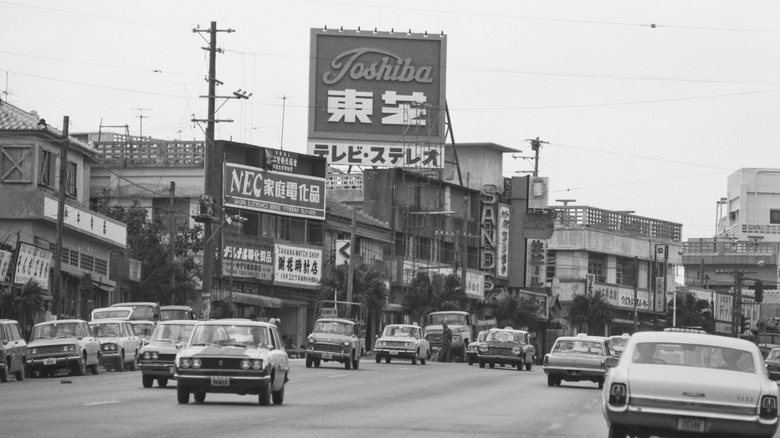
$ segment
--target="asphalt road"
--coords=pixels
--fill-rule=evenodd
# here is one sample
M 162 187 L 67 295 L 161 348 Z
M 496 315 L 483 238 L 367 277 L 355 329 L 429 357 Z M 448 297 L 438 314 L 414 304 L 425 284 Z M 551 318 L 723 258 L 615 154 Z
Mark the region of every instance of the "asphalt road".
M 102 372 L 96 376 L 37 378 L 0 384 L 0 436 L 7 437 L 214 437 L 220 438 L 260 436 L 325 437 L 471 437 L 494 436 L 545 437 L 607 437 L 607 427 L 600 409 L 600 392 L 594 383 L 565 383 L 560 387 L 548 387 L 541 367 L 536 366 L 530 371 L 518 371 L 514 368 L 481 368 L 461 363 L 431 363 L 413 366 L 409 361 L 376 364 L 371 357 L 362 358 L 359 370 L 345 370 L 341 364 L 329 362 L 318 368 L 305 368 L 303 359 L 293 359 L 283 406 L 259 407 L 257 397 L 208 393 L 204 404 L 178 405 L 174 380 L 165 388 L 142 388 L 140 372 Z

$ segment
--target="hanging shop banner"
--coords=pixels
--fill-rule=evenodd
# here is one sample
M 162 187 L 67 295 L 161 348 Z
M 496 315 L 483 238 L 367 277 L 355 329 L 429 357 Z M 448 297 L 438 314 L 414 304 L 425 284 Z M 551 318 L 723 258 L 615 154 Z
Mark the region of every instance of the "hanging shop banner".
M 118 221 L 98 214 L 93 212 L 66 204 L 63 211 L 63 222 L 66 227 L 75 229 L 79 231 L 102 240 L 106 240 L 123 248 L 126 248 L 127 229 L 126 225 Z M 56 222 L 58 218 L 58 210 L 59 200 L 45 196 L 44 199 L 44 217 L 48 219 Z
M 224 184 L 224 206 L 261 212 L 314 219 L 325 219 L 325 178 L 271 171 L 267 171 L 259 168 L 233 163 L 225 163 Z
M 273 273 L 273 247 L 271 242 L 253 236 L 230 234 L 226 233 L 223 237 L 222 260 L 222 276 L 237 278 L 249 278 L 272 281 Z
M 498 206 L 498 214 L 496 228 L 496 277 L 506 279 L 509 271 L 509 262 L 510 216 L 510 210 L 509 205 L 501 203 Z
M 4 282 L 8 273 L 10 264 L 11 263 L 12 253 L 4 250 L 0 250 L 0 282 Z
M 20 242 L 18 247 L 16 264 L 14 275 L 14 284 L 24 284 L 31 280 L 35 280 L 43 290 L 49 290 L 49 277 L 53 254 L 50 250 L 44 249 L 28 243 Z
M 300 173 L 298 166 L 298 154 L 292 152 L 265 148 L 265 164 L 266 170 L 273 171 L 291 173 Z
M 466 286 L 464 291 L 469 298 L 480 300 L 484 300 L 485 296 L 485 277 L 484 272 L 467 270 L 466 273 Z
M 446 36 L 401 32 L 386 32 L 350 30 L 311 29 L 311 45 L 308 154 L 324 156 L 329 164 L 368 165 L 386 167 L 431 167 L 442 168 L 444 164 L 441 146 L 445 139 L 445 106 Z
M 274 257 L 275 263 L 273 276 L 275 285 L 288 285 L 296 287 L 314 288 L 318 287 L 321 279 L 321 270 L 322 250 L 314 248 L 280 244 L 274 244 Z

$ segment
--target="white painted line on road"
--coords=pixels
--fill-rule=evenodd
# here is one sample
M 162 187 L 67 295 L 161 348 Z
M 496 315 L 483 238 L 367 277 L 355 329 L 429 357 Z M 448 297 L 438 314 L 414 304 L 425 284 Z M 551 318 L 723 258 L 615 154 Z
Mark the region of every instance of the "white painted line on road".
M 346 376 L 346 374 L 336 374 L 338 375 L 334 375 L 328 376 L 332 378 L 342 377 Z
M 84 404 L 84 406 L 94 406 L 112 404 L 116 404 L 120 402 L 118 401 L 106 401 L 104 402 L 93 402 Z

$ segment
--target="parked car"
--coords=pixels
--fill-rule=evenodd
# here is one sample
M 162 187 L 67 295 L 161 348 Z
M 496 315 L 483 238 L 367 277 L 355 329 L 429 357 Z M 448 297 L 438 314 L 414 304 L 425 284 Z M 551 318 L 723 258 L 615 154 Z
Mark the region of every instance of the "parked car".
M 139 337 L 141 348 L 148 343 L 156 327 L 155 323 L 151 321 L 141 320 L 135 320 L 130 322 L 133 328 L 134 333 Z
M 346 369 L 358 369 L 360 360 L 361 343 L 359 337 L 358 326 L 354 320 L 339 318 L 320 318 L 315 322 L 312 332 L 307 338 L 305 363 L 307 368 L 320 366 L 321 362 L 333 361 L 343 363 Z
M 18 382 L 25 379 L 25 373 L 27 353 L 27 344 L 23 337 L 21 330 L 17 321 L 8 319 L 0 319 L 0 382 L 7 382 L 10 375 L 13 374 Z
M 411 364 L 416 366 L 418 359 L 422 365 L 426 365 L 426 360 L 430 358 L 431 354 L 430 344 L 425 338 L 424 329 L 416 325 L 400 324 L 393 324 L 385 326 L 382 334 L 376 341 L 373 352 L 375 357 L 376 363 L 380 363 L 383 358 L 388 365 L 393 358 L 411 359 Z
M 620 335 L 614 335 L 609 337 L 611 343 L 611 347 L 613 352 L 615 356 L 620 357 L 625 348 L 630 338 L 630 334 L 624 333 Z
M 480 346 L 484 344 L 485 337 L 487 336 L 488 330 L 483 330 L 478 333 L 475 341 L 470 343 L 467 347 L 466 355 L 467 361 L 469 365 L 473 365 L 474 363 L 478 363 L 478 355 Z
M 256 321 L 232 319 L 234 320 L 215 320 L 198 322 L 194 327 L 189 346 L 178 353 L 175 359 L 175 378 L 177 382 L 177 399 L 179 404 L 188 404 L 191 392 L 197 404 L 205 401 L 206 393 L 229 393 L 258 395 L 259 405 L 270 405 L 271 400 L 278 405 L 283 403 L 285 384 L 288 380 L 289 361 L 277 327 L 273 324 Z
M 168 305 L 160 307 L 161 317 L 161 321 L 176 320 L 193 320 L 197 319 L 194 311 L 192 307 L 188 306 L 178 305 Z
M 780 348 L 774 348 L 768 352 L 764 361 L 766 370 L 769 374 L 770 379 L 775 380 L 780 380 Z
M 166 387 L 169 380 L 173 378 L 175 373 L 174 359 L 177 353 L 188 346 L 190 336 L 197 321 L 187 320 L 175 320 L 171 321 L 164 321 L 157 325 L 150 339 L 149 343 L 141 348 L 139 359 L 139 365 L 142 375 L 142 384 L 144 388 L 151 388 L 156 378 L 159 387 Z
M 545 357 L 543 361 L 543 369 L 547 376 L 548 386 L 560 386 L 562 381 L 573 382 L 590 381 L 598 384 L 599 389 L 603 388 L 605 375 L 607 370 L 605 359 L 611 356 L 617 359 L 610 350 L 609 341 L 604 337 L 581 335 L 574 336 L 559 337 L 555 342 L 550 352 Z
M 524 368 L 529 372 L 532 368 L 534 359 L 536 352 L 529 332 L 507 327 L 503 329 L 495 328 L 489 330 L 484 342 L 479 348 L 478 353 L 478 358 L 479 366 L 483 369 L 487 364 L 491 369 L 497 364 L 515 366 L 519 371 Z
M 624 437 L 628 434 L 646 436 L 684 435 L 689 436 L 771 437 L 776 433 L 778 426 L 778 386 L 769 377 L 763 366 L 761 353 L 755 344 L 747 340 L 706 334 L 678 332 L 639 332 L 632 336 L 621 359 L 611 358 L 606 364 L 614 366 L 608 374 L 602 397 L 602 410 L 609 428 L 609 437 Z
M 42 322 L 37 324 L 33 327 L 28 347 L 27 370 L 28 376 L 36 375 L 40 377 L 48 376 L 61 369 L 70 369 L 74 375 L 84 375 L 88 366 L 93 374 L 98 374 L 101 354 L 99 341 L 92 333 L 90 326 L 86 321 L 78 319 L 66 319 Z
M 101 362 L 108 368 L 112 368 L 116 371 L 124 371 L 127 366 L 132 371 L 136 371 L 138 367 L 138 358 L 141 345 L 141 340 L 135 333 L 131 321 L 119 320 L 102 319 L 88 323 L 100 343 L 101 357 Z

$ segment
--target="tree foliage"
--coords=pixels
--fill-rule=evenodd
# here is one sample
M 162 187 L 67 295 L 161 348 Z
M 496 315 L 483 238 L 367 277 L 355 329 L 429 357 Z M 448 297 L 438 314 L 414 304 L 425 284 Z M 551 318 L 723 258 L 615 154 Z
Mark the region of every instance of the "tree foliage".
M 383 273 L 364 263 L 353 267 L 353 282 L 352 301 L 364 304 L 373 315 L 379 315 L 387 302 L 388 290 Z M 321 281 L 320 300 L 333 300 L 335 295 L 339 301 L 347 301 L 348 278 L 349 268 L 347 264 L 336 266 L 330 266 L 324 273 Z
M 535 300 L 525 296 L 519 297 L 508 293 L 504 291 L 493 298 L 486 303 L 493 317 L 496 318 L 498 327 L 503 327 L 510 326 L 514 328 L 531 327 L 535 325 L 537 315 L 540 309 L 540 305 Z
M 710 301 L 698 298 L 690 292 L 683 294 L 677 294 L 676 323 L 677 327 L 700 327 L 710 333 L 714 332 L 715 324 L 714 316 Z M 666 324 L 670 328 L 675 320 L 674 311 L 674 301 L 670 300 L 667 307 Z
M 45 315 L 45 299 L 48 295 L 36 280 L 31 279 L 21 286 L 11 286 L 0 291 L 0 317 L 4 318 L 17 320 L 24 331 L 25 340 L 29 337 L 31 327 Z
M 599 335 L 603 334 L 605 324 L 612 321 L 613 317 L 613 308 L 599 290 L 591 294 L 578 294 L 574 295 L 571 306 L 568 313 L 568 318 L 572 326 L 577 326 L 580 332 L 583 324 L 587 325 L 589 334 L 594 335 Z
M 403 298 L 402 305 L 405 313 L 417 320 L 431 312 L 449 310 L 457 310 L 468 311 L 469 305 L 469 300 L 462 287 L 460 277 L 454 274 L 445 275 L 436 273 L 431 276 L 425 272 L 418 272 L 415 278 L 411 281 L 409 289 Z

